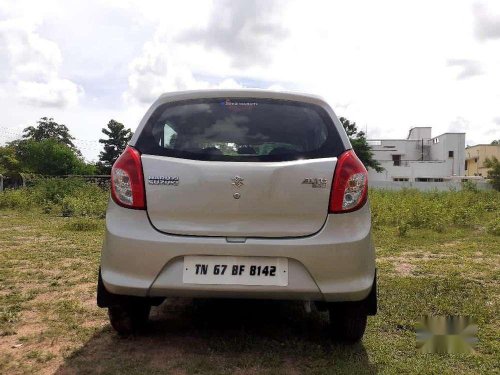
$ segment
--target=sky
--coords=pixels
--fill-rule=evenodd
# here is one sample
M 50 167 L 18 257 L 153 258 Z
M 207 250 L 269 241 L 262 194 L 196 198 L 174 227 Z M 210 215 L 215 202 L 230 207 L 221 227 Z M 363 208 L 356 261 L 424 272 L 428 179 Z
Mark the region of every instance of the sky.
M 87 160 L 96 160 L 101 147 L 97 140 L 102 136 L 101 129 L 113 118 L 134 130 L 150 105 L 162 92 L 206 88 L 236 88 L 243 87 L 305 92 L 323 96 L 339 116 L 344 116 L 353 121 L 372 139 L 405 139 L 411 126 L 432 126 L 433 136 L 448 132 L 466 132 L 466 143 L 472 145 L 500 139 L 500 1 L 439 0 L 401 1 L 263 0 L 177 1 L 94 0 L 52 1 L 0 0 L 0 144 L 18 137 L 24 127 L 35 124 L 40 117 L 47 116 L 67 125 Z

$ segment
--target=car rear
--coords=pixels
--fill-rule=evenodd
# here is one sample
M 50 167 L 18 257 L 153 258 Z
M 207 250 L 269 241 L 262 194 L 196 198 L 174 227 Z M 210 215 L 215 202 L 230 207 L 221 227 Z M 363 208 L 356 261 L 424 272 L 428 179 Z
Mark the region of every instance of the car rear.
M 321 99 L 313 96 L 252 90 L 223 91 L 208 90 L 168 94 L 161 97 L 154 103 L 139 126 L 129 146 L 116 162 L 112 171 L 112 192 L 106 219 L 106 236 L 102 254 L 100 284 L 100 306 L 119 305 L 131 298 L 150 302 L 171 296 L 288 299 L 315 301 L 331 304 L 349 301 L 367 313 L 374 312 L 375 270 L 369 207 L 367 203 L 367 171 L 352 150 L 344 130 L 330 107 Z

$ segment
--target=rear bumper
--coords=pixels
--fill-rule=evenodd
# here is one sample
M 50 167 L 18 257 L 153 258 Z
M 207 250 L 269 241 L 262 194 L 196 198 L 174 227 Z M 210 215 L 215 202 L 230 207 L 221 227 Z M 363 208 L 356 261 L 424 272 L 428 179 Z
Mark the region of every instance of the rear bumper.
M 228 242 L 224 237 L 197 237 L 169 235 L 158 232 L 151 225 L 145 211 L 125 209 L 110 201 L 106 218 L 106 234 L 102 252 L 101 265 L 102 280 L 106 290 L 115 294 L 146 297 L 196 297 L 259 298 L 328 301 L 358 301 L 367 297 L 372 287 L 375 273 L 375 257 L 371 234 L 370 210 L 368 204 L 356 212 L 329 216 L 321 231 L 311 236 L 302 238 L 280 239 L 249 238 L 243 243 Z M 182 283 L 183 259 L 184 255 L 219 255 L 242 256 L 283 257 L 289 258 L 289 282 L 287 286 L 195 285 Z

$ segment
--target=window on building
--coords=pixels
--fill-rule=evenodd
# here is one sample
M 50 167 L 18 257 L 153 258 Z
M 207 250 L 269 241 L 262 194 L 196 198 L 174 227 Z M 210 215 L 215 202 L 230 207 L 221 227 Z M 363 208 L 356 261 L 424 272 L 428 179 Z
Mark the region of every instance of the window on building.
M 418 177 L 414 179 L 416 180 L 414 181 L 419 182 L 442 182 L 445 180 L 442 178 L 418 178 Z
M 400 166 L 401 164 L 401 155 L 392 155 L 393 165 L 396 166 Z
M 448 156 L 449 158 L 453 158 L 454 156 L 454 151 L 448 151 Z
M 404 182 L 410 181 L 409 180 L 409 178 L 403 177 L 393 177 L 393 181 Z
M 439 142 L 439 138 L 435 138 L 432 140 L 434 144 L 440 143 Z
M 466 172 L 468 168 L 468 164 L 466 160 L 465 162 L 465 168 Z

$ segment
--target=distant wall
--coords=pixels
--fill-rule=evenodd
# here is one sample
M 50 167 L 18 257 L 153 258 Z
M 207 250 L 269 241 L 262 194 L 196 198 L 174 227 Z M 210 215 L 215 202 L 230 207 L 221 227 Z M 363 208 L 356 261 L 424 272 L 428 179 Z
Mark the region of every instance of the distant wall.
M 401 166 L 394 166 L 392 161 L 389 162 L 385 161 L 380 163 L 385 170 L 379 173 L 370 168 L 368 171 L 369 173 L 369 181 L 373 182 L 377 181 L 386 182 L 391 181 L 395 178 L 409 178 L 410 181 L 414 181 L 417 178 L 442 178 L 452 176 L 453 167 L 451 159 L 444 161 L 425 161 L 423 162 L 419 161 L 403 162 Z
M 437 191 L 462 190 L 462 183 L 457 181 L 433 182 L 409 182 L 387 181 L 369 181 L 369 187 L 377 189 L 400 190 L 405 188 L 409 188 L 416 189 L 422 191 L 439 190 Z M 483 181 L 480 181 L 475 183 L 479 190 L 491 190 L 492 188 L 491 184 Z

